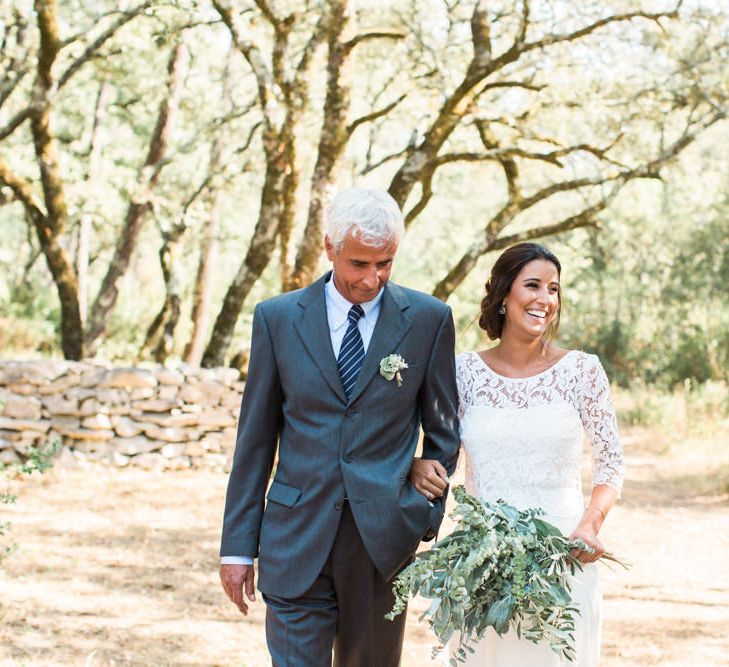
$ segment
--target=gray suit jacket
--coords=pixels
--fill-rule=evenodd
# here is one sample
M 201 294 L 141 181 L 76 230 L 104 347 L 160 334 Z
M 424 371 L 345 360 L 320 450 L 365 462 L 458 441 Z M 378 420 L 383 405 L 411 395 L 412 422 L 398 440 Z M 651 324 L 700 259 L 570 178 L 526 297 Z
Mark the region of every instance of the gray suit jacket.
M 329 274 L 308 287 L 259 303 L 255 310 L 248 377 L 243 396 L 234 457 L 227 492 L 221 550 L 221 556 L 258 555 L 260 591 L 289 599 L 304 594 L 322 570 L 336 535 L 344 497 L 348 498 L 360 535 L 374 564 L 389 579 L 413 554 L 422 538 L 434 536 L 443 517 L 443 502 L 429 503 L 406 479 L 423 425 L 423 457 L 437 459 L 452 473 L 459 450 L 454 353 L 454 329 L 450 308 L 435 298 L 388 282 L 383 295 L 380 312 L 358 381 L 349 400 L 342 386 L 329 334 L 324 287 Z M 380 359 L 394 353 L 400 354 L 410 367 L 402 372 L 402 386 L 379 375 Z M 264 500 L 278 447 L 276 473 Z

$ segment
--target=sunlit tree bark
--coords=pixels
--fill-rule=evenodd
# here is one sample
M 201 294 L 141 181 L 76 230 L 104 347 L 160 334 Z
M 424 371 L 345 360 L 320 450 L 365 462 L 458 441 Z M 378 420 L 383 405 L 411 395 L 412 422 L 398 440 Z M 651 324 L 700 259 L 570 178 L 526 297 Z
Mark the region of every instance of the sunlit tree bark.
M 324 37 L 323 22 L 318 21 L 312 30 L 299 57 L 295 59 L 291 74 L 287 74 L 287 58 L 291 58 L 289 47 L 289 39 L 292 28 L 301 17 L 293 13 L 283 17 L 277 16 L 269 5 L 262 0 L 256 3 L 263 18 L 270 25 L 273 35 L 269 63 L 265 60 L 260 47 L 244 38 L 239 30 L 232 8 L 226 3 L 214 0 L 213 4 L 228 28 L 236 46 L 251 68 L 257 82 L 259 106 L 263 115 L 262 140 L 265 168 L 265 174 L 260 198 L 258 218 L 253 235 L 241 264 L 226 293 L 201 362 L 206 367 L 222 365 L 231 341 L 236 323 L 246 297 L 268 264 L 275 249 L 277 239 L 281 238 L 281 256 L 286 258 L 295 211 L 297 186 L 299 182 L 299 167 L 296 161 L 296 129 L 303 110 L 306 106 L 309 86 L 308 73 L 314 53 Z
M 161 100 L 156 126 L 151 138 L 146 159 L 140 171 L 138 189 L 129 204 L 122 229 L 117 239 L 115 251 L 93 304 L 86 330 L 86 344 L 89 354 L 93 355 L 105 332 L 109 315 L 115 304 L 119 290 L 119 282 L 127 270 L 140 233 L 152 208 L 152 195 L 160 177 L 179 103 L 186 67 L 185 46 L 179 41 L 172 50 L 168 64 L 167 95 Z

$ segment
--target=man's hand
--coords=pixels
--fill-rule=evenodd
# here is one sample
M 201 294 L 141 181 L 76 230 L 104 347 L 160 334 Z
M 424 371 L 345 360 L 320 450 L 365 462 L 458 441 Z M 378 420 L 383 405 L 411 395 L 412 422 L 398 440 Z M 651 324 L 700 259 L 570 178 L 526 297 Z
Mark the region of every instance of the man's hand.
M 432 459 L 414 458 L 409 474 L 409 478 L 411 483 L 420 493 L 426 497 L 429 501 L 443 496 L 449 482 L 447 471 L 439 461 Z
M 228 597 L 238 608 L 246 617 L 248 613 L 248 606 L 244 598 L 244 593 L 250 602 L 255 602 L 255 593 L 254 570 L 253 565 L 222 564 L 220 568 L 220 578 L 224 589 Z

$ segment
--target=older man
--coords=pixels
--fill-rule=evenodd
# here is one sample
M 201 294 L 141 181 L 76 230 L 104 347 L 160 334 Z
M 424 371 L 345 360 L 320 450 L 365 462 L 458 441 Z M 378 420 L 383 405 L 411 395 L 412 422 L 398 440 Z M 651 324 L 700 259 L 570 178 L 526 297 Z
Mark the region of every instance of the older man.
M 327 210 L 325 249 L 334 269 L 307 288 L 258 303 L 254 316 L 249 370 L 240 415 L 236 449 L 228 486 L 221 549 L 221 580 L 229 597 L 245 615 L 254 596 L 253 557 L 258 556 L 259 586 L 267 606 L 266 637 L 273 664 L 279 667 L 320 667 L 333 664 L 348 667 L 383 667 L 399 665 L 404 627 L 404 614 L 393 622 L 383 619 L 392 606 L 391 578 L 411 559 L 421 539 L 432 537 L 443 519 L 443 498 L 425 499 L 408 480 L 421 429 L 424 433 L 422 469 L 438 481 L 454 468 L 459 446 L 454 358 L 454 329 L 450 309 L 436 298 L 387 282 L 404 228 L 401 211 L 386 192 L 351 188 L 339 193 Z M 279 461 L 266 497 L 277 448 Z

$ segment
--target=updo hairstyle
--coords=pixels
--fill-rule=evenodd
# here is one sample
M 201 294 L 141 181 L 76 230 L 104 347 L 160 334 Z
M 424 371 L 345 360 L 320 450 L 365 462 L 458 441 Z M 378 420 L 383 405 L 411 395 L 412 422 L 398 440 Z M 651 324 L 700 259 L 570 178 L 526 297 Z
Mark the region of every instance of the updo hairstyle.
M 479 327 L 485 331 L 490 340 L 501 338 L 505 316 L 499 313 L 503 300 L 508 294 L 514 281 L 525 265 L 534 260 L 545 260 L 554 264 L 557 269 L 558 275 L 561 274 L 561 264 L 554 254 L 546 248 L 538 244 L 526 242 L 517 244 L 508 248 L 498 257 L 491 270 L 491 274 L 485 285 L 486 294 L 482 301 L 479 322 Z M 561 310 L 561 293 L 558 308 L 554 319 L 550 324 L 546 333 L 546 338 L 553 338 L 556 334 L 558 329 Z

